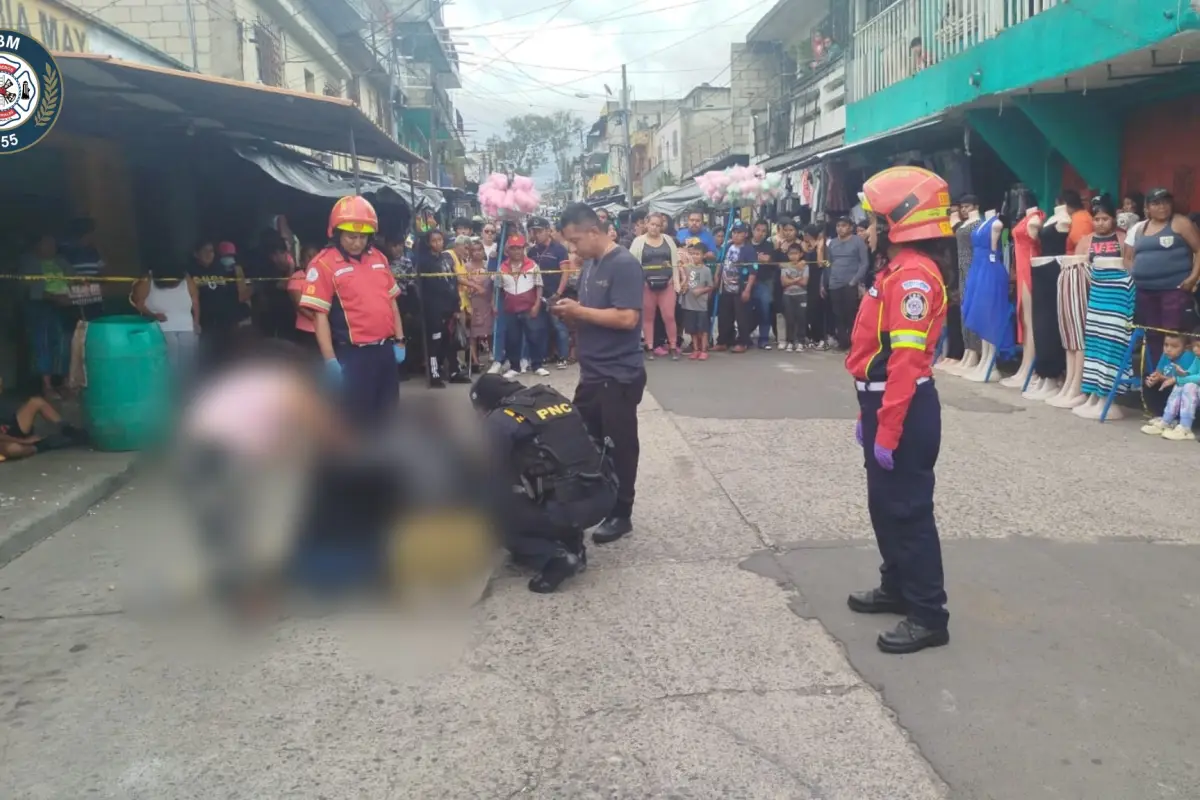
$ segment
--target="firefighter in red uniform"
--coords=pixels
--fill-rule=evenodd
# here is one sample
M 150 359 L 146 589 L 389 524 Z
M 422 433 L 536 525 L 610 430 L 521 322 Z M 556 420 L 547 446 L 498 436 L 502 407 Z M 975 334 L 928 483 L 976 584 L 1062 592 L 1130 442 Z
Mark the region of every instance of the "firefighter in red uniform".
M 947 296 L 942 269 L 949 269 L 956 252 L 949 215 L 950 196 L 947 182 L 930 171 L 914 167 L 892 167 L 872 177 L 864 184 L 863 207 L 889 223 L 888 262 L 863 300 L 856 319 L 845 364 L 855 381 L 861 411 L 855 434 L 865 456 L 869 511 L 882 560 L 880 586 L 848 596 L 849 608 L 860 613 L 898 613 L 906 616 L 894 629 L 880 634 L 876 645 L 886 653 L 910 653 L 949 642 L 948 619 L 940 543 L 934 516 L 935 467 L 941 442 L 941 406 L 932 378 L 932 366 L 946 312 Z
M 312 259 L 306 273 L 306 284 L 298 305 L 313 310 L 316 340 L 331 379 L 341 386 L 346 411 L 355 422 L 369 424 L 381 422 L 398 406 L 399 374 L 397 366 L 405 357 L 403 325 L 395 298 L 400 293 L 385 255 L 373 246 L 371 237 L 378 231 L 378 217 L 372 205 L 360 195 L 339 198 L 331 213 L 328 231 L 331 243 Z

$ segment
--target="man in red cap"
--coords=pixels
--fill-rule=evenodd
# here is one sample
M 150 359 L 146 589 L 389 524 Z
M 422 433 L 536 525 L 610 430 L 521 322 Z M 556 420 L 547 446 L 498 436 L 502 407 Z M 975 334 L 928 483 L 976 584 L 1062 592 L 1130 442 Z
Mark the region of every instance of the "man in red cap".
M 528 345 L 530 368 L 539 376 L 545 377 L 551 373 L 543 367 L 546 333 L 545 320 L 541 315 L 543 288 L 543 280 L 538 264 L 527 256 L 525 237 L 518 232 L 510 235 L 505 243 L 505 257 L 499 268 L 502 293 L 502 312 L 504 316 L 505 350 L 511 368 L 504 376 L 511 379 L 521 370 L 520 357 L 523 345 Z

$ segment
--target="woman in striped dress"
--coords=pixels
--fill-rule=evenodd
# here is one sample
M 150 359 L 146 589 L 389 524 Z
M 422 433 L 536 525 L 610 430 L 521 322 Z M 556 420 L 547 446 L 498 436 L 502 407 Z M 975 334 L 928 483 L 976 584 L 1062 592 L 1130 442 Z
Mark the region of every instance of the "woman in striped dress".
M 1084 237 L 1077 246 L 1076 255 L 1087 255 L 1092 265 L 1091 287 L 1088 294 L 1087 313 L 1084 331 L 1084 360 L 1082 390 L 1089 397 L 1087 403 L 1073 410 L 1081 417 L 1098 419 L 1105 399 L 1118 379 L 1118 372 L 1130 339 L 1135 301 L 1135 292 L 1132 276 L 1126 271 L 1121 256 L 1120 234 L 1116 227 L 1116 211 L 1111 199 L 1106 195 L 1093 202 L 1093 218 L 1094 232 Z M 1130 378 L 1131 371 L 1127 369 L 1122 378 Z

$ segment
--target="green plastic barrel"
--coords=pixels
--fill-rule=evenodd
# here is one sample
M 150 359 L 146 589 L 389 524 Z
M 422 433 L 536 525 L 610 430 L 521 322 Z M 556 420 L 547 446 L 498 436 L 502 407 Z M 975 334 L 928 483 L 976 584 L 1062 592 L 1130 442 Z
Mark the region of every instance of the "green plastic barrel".
M 111 452 L 144 450 L 162 441 L 169 430 L 172 405 L 172 375 L 164 338 L 157 323 L 135 316 L 113 316 L 98 319 L 88 324 L 85 354 L 87 385 L 83 399 L 83 411 L 93 446 L 97 449 Z

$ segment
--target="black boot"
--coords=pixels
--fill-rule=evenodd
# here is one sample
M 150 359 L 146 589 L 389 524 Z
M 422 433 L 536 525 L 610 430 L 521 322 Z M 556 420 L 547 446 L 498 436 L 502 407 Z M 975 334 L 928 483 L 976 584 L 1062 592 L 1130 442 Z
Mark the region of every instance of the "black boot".
M 458 385 L 471 384 L 472 382 L 471 378 L 467 375 L 460 372 L 455 372 L 449 379 L 449 383 Z
M 601 545 L 611 543 L 616 541 L 632 531 L 631 519 L 627 516 L 609 516 L 593 532 L 592 537 L 594 544 Z
M 915 653 L 929 647 L 943 646 L 949 643 L 949 634 L 947 629 L 930 629 L 911 619 L 905 619 L 900 621 L 893 630 L 880 633 L 877 639 L 877 646 L 881 651 L 891 654 L 906 654 Z
M 552 593 L 558 589 L 564 581 L 580 572 L 583 562 L 580 557 L 572 553 L 563 552 L 548 561 L 539 573 L 529 581 L 528 587 L 531 592 L 543 594 Z
M 848 597 L 847 602 L 850 609 L 858 613 L 871 614 L 878 614 L 887 613 L 902 614 L 906 613 L 906 603 L 899 595 L 886 592 L 880 588 L 851 593 Z

